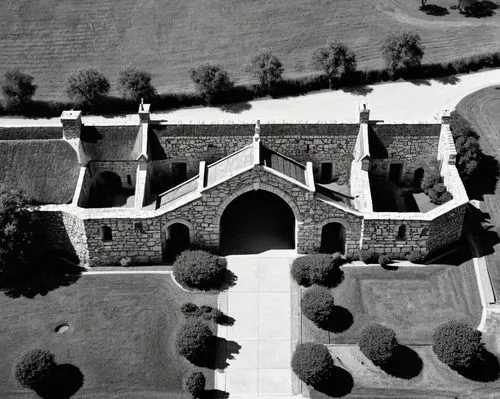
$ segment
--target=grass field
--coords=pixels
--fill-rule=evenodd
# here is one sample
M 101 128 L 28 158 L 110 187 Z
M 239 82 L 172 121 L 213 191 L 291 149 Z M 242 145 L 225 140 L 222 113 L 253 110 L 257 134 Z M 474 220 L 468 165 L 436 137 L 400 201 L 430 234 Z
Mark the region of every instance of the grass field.
M 500 85 L 496 85 L 476 92 L 466 97 L 457 105 L 456 109 L 462 116 L 468 120 L 480 136 L 480 144 L 483 152 L 488 155 L 494 157 L 500 162 Z M 487 213 L 487 221 L 491 225 L 490 234 L 493 246 L 488 252 L 488 267 L 490 275 L 497 297 L 500 295 L 500 245 L 498 235 L 500 235 L 500 184 L 497 183 L 494 193 L 484 194 L 484 201 L 481 205 L 481 210 Z M 486 240 L 481 240 L 484 245 Z
M 216 306 L 216 295 L 185 293 L 176 286 L 169 275 L 115 275 L 111 276 L 83 276 L 73 285 L 57 289 L 42 297 L 38 296 L 34 299 L 12 298 L 0 293 L 0 306 L 2 318 L 2 333 L 0 337 L 0 346 L 4 360 L 3 366 L 0 370 L 0 398 L 36 398 L 35 394 L 19 387 L 13 376 L 12 369 L 19 354 L 28 349 L 37 348 L 47 349 L 55 353 L 57 363 L 68 363 L 78 367 L 84 376 L 84 385 L 72 398 L 102 399 L 187 398 L 182 389 L 181 378 L 193 368 L 189 363 L 176 355 L 174 346 L 175 330 L 183 318 L 180 307 L 183 302 L 189 301 Z M 55 334 L 54 329 L 60 321 L 69 323 L 71 329 L 65 334 Z M 213 383 L 213 372 L 204 369 L 209 384 Z
M 361 330 L 370 322 L 378 322 L 394 329 L 399 341 L 405 344 L 428 344 L 432 342 L 433 329 L 445 321 L 456 319 L 466 319 L 477 327 L 481 317 L 481 305 L 472 262 L 468 262 L 459 266 L 402 267 L 397 270 L 385 270 L 377 266 L 371 267 L 344 267 L 344 281 L 337 287 L 332 290 L 336 305 L 345 308 L 352 316 L 352 325 L 346 322 L 345 327 L 350 327 L 338 333 L 321 330 L 303 316 L 302 337 L 303 342 L 311 341 L 329 344 L 352 344 L 357 342 Z
M 380 50 L 381 42 L 390 31 L 410 29 L 420 33 L 426 47 L 424 62 L 444 61 L 459 57 L 500 50 L 500 11 L 490 17 L 480 19 L 463 17 L 455 10 L 449 10 L 449 14 L 441 17 L 429 16 L 418 10 L 419 2 L 414 0 L 293 0 L 285 2 L 277 0 L 193 0 L 189 1 L 159 0 L 78 0 L 5 0 L 0 3 L 0 14 L 3 18 L 0 27 L 0 75 L 8 68 L 18 67 L 32 74 L 39 86 L 38 97 L 46 99 L 64 99 L 63 82 L 66 75 L 74 68 L 84 65 L 98 66 L 114 83 L 119 70 L 132 65 L 153 73 L 153 84 L 162 92 L 192 89 L 188 74 L 188 68 L 207 61 L 220 64 L 227 68 L 237 81 L 242 82 L 250 80 L 245 68 L 254 55 L 267 48 L 281 58 L 290 77 L 313 72 L 310 62 L 312 51 L 331 37 L 345 42 L 356 53 L 360 68 L 379 68 L 383 66 Z M 440 0 L 439 5 L 448 8 L 455 4 L 456 0 Z

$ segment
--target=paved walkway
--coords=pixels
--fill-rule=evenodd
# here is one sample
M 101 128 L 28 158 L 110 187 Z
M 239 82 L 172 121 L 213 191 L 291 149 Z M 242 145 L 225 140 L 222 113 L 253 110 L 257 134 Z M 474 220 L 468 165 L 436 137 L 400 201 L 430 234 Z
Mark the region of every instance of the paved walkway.
M 292 396 L 292 373 L 290 366 L 292 340 L 291 323 L 290 265 L 295 251 L 275 250 L 256 255 L 235 255 L 227 257 L 228 267 L 238 278 L 236 285 L 219 295 L 219 307 L 236 321 L 233 326 L 219 328 L 218 335 L 228 340 L 228 348 L 234 347 L 233 341 L 241 346 L 238 353 L 232 355 L 228 353 L 228 367 L 216 373 L 216 388 L 229 393 L 231 397 L 241 397 L 264 396 L 281 398 Z
M 232 104 L 225 107 L 194 107 L 165 112 L 153 113 L 152 120 L 189 121 L 254 121 L 259 118 L 262 122 L 271 121 L 286 121 L 305 120 L 310 121 L 333 120 L 351 122 L 357 122 L 359 117 L 357 110 L 360 102 L 367 102 L 372 111 L 371 120 L 398 121 L 417 121 L 430 122 L 438 120 L 440 111 L 444 108 L 453 109 L 462 98 L 475 91 L 491 85 L 500 84 L 500 68 L 466 75 L 457 75 L 437 80 L 423 80 L 412 82 L 393 82 L 335 91 L 327 90 L 296 97 L 257 100 L 242 104 Z M 84 123 L 107 124 L 113 125 L 125 123 L 135 124 L 139 122 L 135 114 L 130 116 L 109 117 L 89 116 L 83 118 Z M 28 124 L 27 119 L 11 117 L 1 117 L 0 125 Z M 59 117 L 50 119 L 36 119 L 37 124 L 50 125 L 59 124 Z

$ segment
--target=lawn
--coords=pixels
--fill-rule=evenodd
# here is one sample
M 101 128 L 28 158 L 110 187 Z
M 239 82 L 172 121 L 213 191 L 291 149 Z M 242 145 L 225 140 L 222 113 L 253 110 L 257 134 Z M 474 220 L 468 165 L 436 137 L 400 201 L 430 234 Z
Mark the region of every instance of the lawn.
M 466 97 L 460 101 L 456 108 L 459 113 L 470 122 L 479 135 L 481 148 L 484 153 L 500 162 L 500 86 L 496 85 L 478 91 Z M 483 225 L 487 227 L 487 231 L 482 233 L 481 239 L 478 240 L 484 248 L 484 254 L 488 255 L 487 259 L 489 272 L 497 298 L 500 294 L 500 240 L 498 235 L 500 234 L 500 185 L 495 181 L 493 185 L 484 196 L 484 200 L 481 204 L 481 210 L 485 212 Z M 487 188 L 491 184 L 486 184 Z
M 454 319 L 466 319 L 476 327 L 479 323 L 482 309 L 472 262 L 469 261 L 459 266 L 402 267 L 397 270 L 385 270 L 378 266 L 362 267 L 344 266 L 344 281 L 337 287 L 332 290 L 336 305 L 341 307 L 337 322 L 341 327 L 337 333 L 322 330 L 302 316 L 302 342 L 311 341 L 328 344 L 351 344 L 356 343 L 360 332 L 365 325 L 371 322 L 378 322 L 394 329 L 400 342 L 407 344 L 428 344 L 432 342 L 432 334 L 435 327 L 446 321 Z
M 0 293 L 0 306 L 2 318 L 2 332 L 0 340 L 4 363 L 0 371 L 0 398 L 35 398 L 34 394 L 19 387 L 11 372 L 18 355 L 26 349 L 42 348 L 54 352 L 57 363 L 68 363 L 78 367 L 84 376 L 84 385 L 72 398 L 104 399 L 187 398 L 182 389 L 182 377 L 193 368 L 189 363 L 176 355 L 174 345 L 176 327 L 184 320 L 179 305 L 187 301 L 216 306 L 216 295 L 187 293 L 179 289 L 173 282 L 170 275 L 107 275 L 103 276 L 84 276 L 72 285 L 54 290 L 45 295 L 29 299 L 24 297 L 12 298 Z M 60 321 L 69 323 L 70 330 L 63 334 L 54 333 L 54 329 Z M 213 383 L 213 371 L 204 369 L 209 385 Z
M 283 62 L 288 76 L 298 76 L 314 72 L 310 62 L 312 52 L 330 37 L 345 42 L 356 53 L 359 67 L 363 69 L 384 67 L 379 45 L 390 31 L 413 30 L 420 34 L 426 47 L 424 62 L 438 62 L 500 49 L 500 11 L 490 17 L 478 19 L 460 16 L 457 10 L 449 10 L 449 14 L 440 17 L 427 15 L 417 9 L 421 2 L 412 0 L 376 0 L 369 2 L 362 0 L 292 0 L 285 3 L 278 0 L 195 0 L 191 1 L 85 0 L 22 0 L 0 2 L 0 13 L 3 22 L 0 27 L 0 75 L 8 68 L 18 67 L 32 74 L 39 86 L 38 97 L 46 99 L 64 99 L 63 80 L 71 70 L 84 65 L 99 67 L 115 83 L 119 70 L 128 66 L 138 67 L 153 73 L 153 83 L 161 92 L 192 89 L 188 69 L 206 61 L 222 64 L 239 83 L 250 80 L 246 67 L 253 56 L 265 49 L 273 51 Z M 447 8 L 456 4 L 456 0 L 440 0 L 439 5 Z

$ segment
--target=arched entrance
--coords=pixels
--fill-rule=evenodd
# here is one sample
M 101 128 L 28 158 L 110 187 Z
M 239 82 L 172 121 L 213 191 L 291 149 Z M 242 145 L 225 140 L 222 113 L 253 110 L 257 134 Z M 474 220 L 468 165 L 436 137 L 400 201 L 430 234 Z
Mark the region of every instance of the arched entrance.
M 220 221 L 220 252 L 225 255 L 239 253 L 258 253 L 273 249 L 295 249 L 295 216 L 289 205 L 276 194 L 263 190 L 251 190 L 237 197 L 225 208 Z
M 189 227 L 184 224 L 180 223 L 172 223 L 167 227 L 163 233 L 162 242 L 162 254 L 164 262 L 170 262 L 174 261 L 178 254 L 190 247 L 190 232 Z
M 342 224 L 335 222 L 325 224 L 322 228 L 321 237 L 320 252 L 325 253 L 334 253 L 336 252 L 345 253 L 345 228 Z
M 120 176 L 113 172 L 109 171 L 101 171 L 95 176 L 90 190 L 89 201 L 89 207 L 95 208 L 102 207 L 112 207 L 121 205 L 122 189 L 122 182 Z

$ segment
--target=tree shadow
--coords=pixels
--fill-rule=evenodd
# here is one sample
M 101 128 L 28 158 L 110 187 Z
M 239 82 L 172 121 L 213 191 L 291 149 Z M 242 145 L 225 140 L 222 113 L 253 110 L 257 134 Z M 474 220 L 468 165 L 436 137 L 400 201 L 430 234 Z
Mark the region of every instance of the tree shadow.
M 449 75 L 451 76 L 446 76 L 432 79 L 443 84 L 448 85 L 455 85 L 461 81 L 458 77 L 454 75 Z
M 476 244 L 472 250 L 474 256 L 479 257 L 486 256 L 494 253 L 495 249 L 494 247 L 500 242 L 500 238 L 495 230 L 495 226 L 491 225 L 489 213 L 482 211 L 471 205 L 468 205 L 466 209 L 466 214 L 465 219 L 466 225 L 470 230 L 471 234 L 476 237 L 475 244 Z
M 449 14 L 447 8 L 439 6 L 435 4 L 428 4 L 424 6 L 421 6 L 419 9 L 424 12 L 428 15 L 435 16 L 443 16 Z
M 399 345 L 395 350 L 389 362 L 381 367 L 386 373 L 392 376 L 404 379 L 410 379 L 419 375 L 423 367 L 423 362 L 417 352 L 407 346 Z
M 223 315 L 221 316 L 216 320 L 217 324 L 224 326 L 233 326 L 236 320 L 232 317 L 225 314 L 221 314 Z
M 382 269 L 389 271 L 395 271 L 399 269 L 399 266 L 391 261 L 389 261 L 389 263 L 382 265 L 381 264 Z
M 202 395 L 200 399 L 226 399 L 230 396 L 228 392 L 223 391 L 216 389 L 212 389 L 210 390 L 205 390 Z
M 216 289 L 219 291 L 223 291 L 227 290 L 235 285 L 238 279 L 237 275 L 232 272 L 231 270 L 227 269 L 225 269 L 224 273 L 221 274 L 220 278 L 216 283 Z
M 334 398 L 342 397 L 350 393 L 352 390 L 354 383 L 352 375 L 346 370 L 340 367 L 334 366 L 331 377 L 327 380 L 329 381 L 319 386 L 314 386 L 312 391 L 310 393 L 310 399 L 325 399 L 328 397 L 336 397 Z
M 78 367 L 71 364 L 61 364 L 55 366 L 38 386 L 34 389 L 37 394 L 44 399 L 67 399 L 74 395 L 83 386 L 84 380 L 84 376 Z
M 222 370 L 229 366 L 228 360 L 234 359 L 234 355 L 240 353 L 241 345 L 234 341 L 229 341 L 220 337 L 214 336 L 207 350 L 198 358 L 191 361 L 195 366 L 208 368 L 214 370 Z
M 419 86 L 431 86 L 431 81 L 428 79 L 404 79 L 408 82 L 414 85 Z
M 473 367 L 466 369 L 455 369 L 457 372 L 466 378 L 474 381 L 483 382 L 490 382 L 495 381 L 499 378 L 500 374 L 500 366 L 498 358 L 494 354 L 483 348 L 478 360 Z
M 495 11 L 498 7 L 495 3 L 485 0 L 487 1 L 479 1 L 475 2 L 464 9 L 460 10 L 460 13 L 468 17 L 481 18 L 486 17 L 490 17 L 494 15 Z
M 224 112 L 225 112 L 233 114 L 239 114 L 252 108 L 251 104 L 247 102 L 239 102 L 237 103 L 225 104 L 218 107 Z
M 353 323 L 353 316 L 351 312 L 347 309 L 341 306 L 335 305 L 333 310 L 332 315 L 329 321 L 325 323 L 318 324 L 318 327 L 333 333 L 340 333 L 345 331 L 351 327 Z
M 355 95 L 365 96 L 370 93 L 373 92 L 373 88 L 368 86 L 351 86 L 349 87 L 342 87 L 341 90 L 346 93 L 349 93 Z
M 24 297 L 29 298 L 33 298 L 38 295 L 43 296 L 60 287 L 72 285 L 80 278 L 82 273 L 85 269 L 77 265 L 74 258 L 69 259 L 62 257 L 47 257 L 39 262 L 40 264 L 28 268 L 21 273 L 14 276 L 4 277 L 0 280 L 0 290 L 9 297 L 14 298 Z
M 316 283 L 322 285 L 328 288 L 334 288 L 338 286 L 343 282 L 345 275 L 344 276 L 344 271 L 339 267 L 336 268 L 332 269 L 328 275 L 327 277 L 322 280 L 323 281 Z
M 476 169 L 468 178 L 464 185 L 470 198 L 482 200 L 485 193 L 486 194 L 494 194 L 496 189 L 497 183 L 500 176 L 500 165 L 496 158 L 483 153 Z

